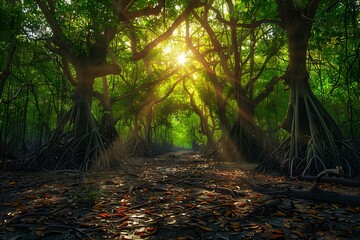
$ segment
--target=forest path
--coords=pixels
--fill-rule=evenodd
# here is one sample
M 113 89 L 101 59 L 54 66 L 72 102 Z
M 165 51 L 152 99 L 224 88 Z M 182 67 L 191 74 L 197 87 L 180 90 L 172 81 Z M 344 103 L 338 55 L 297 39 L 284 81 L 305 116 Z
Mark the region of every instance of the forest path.
M 241 179 L 246 179 L 266 189 L 309 188 L 312 183 L 304 182 L 288 181 L 282 177 L 258 174 L 244 169 L 236 164 L 204 160 L 197 152 L 175 152 L 162 155 L 155 158 L 136 158 L 128 160 L 134 167 L 129 174 L 116 170 L 81 173 L 76 171 L 32 172 L 0 172 L 0 239 L 113 239 L 133 239 L 166 240 L 206 239 L 221 240 L 244 239 L 357 239 L 360 234 L 360 207 L 344 207 L 339 205 L 296 199 L 291 199 L 284 196 L 272 196 L 259 194 Z M 321 188 L 360 195 L 360 189 L 321 183 Z

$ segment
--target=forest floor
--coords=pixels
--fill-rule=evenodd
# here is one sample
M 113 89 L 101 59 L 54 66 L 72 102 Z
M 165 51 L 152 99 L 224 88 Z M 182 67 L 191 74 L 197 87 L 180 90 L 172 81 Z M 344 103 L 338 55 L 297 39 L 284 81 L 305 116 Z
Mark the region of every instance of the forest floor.
M 0 172 L 0 239 L 12 240 L 29 239 L 137 239 L 168 240 L 207 239 L 220 240 L 243 239 L 360 239 L 360 206 L 351 207 L 300 199 L 289 198 L 285 196 L 273 196 L 257 193 L 248 181 L 267 189 L 307 189 L 311 187 L 311 182 L 289 181 L 280 176 L 255 173 L 250 170 L 253 166 L 249 165 L 245 169 L 233 163 L 216 162 L 204 160 L 197 153 L 182 152 L 151 158 L 135 158 L 130 161 L 135 167 L 131 170 L 131 174 L 116 170 L 88 172 L 84 173 L 74 171 Z M 360 195 L 360 188 L 321 183 L 320 188 L 347 194 Z

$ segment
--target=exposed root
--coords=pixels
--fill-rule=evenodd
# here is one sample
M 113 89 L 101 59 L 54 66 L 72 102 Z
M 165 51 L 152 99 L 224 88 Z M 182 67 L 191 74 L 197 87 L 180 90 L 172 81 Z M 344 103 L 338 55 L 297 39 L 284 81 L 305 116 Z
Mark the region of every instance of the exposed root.
M 66 115 L 64 119 L 60 123 L 54 133 L 51 141 L 33 153 L 24 158 L 19 161 L 14 162 L 10 168 L 20 169 L 27 169 L 29 168 L 54 170 L 67 169 L 75 169 L 83 171 L 90 169 L 109 168 L 113 165 L 109 160 L 109 156 L 106 151 L 107 145 L 107 141 L 102 133 L 98 124 L 91 114 L 90 109 L 80 105 L 75 105 Z M 120 162 L 124 159 L 116 159 Z
M 123 147 L 123 143 L 118 139 L 117 139 L 111 143 L 106 149 L 106 151 L 101 155 L 109 161 L 109 165 L 110 169 L 115 169 L 113 168 L 124 170 L 122 171 L 128 172 L 132 167 L 128 160 L 127 154 L 124 151 Z
M 105 145 L 102 138 L 96 130 L 94 130 L 85 135 L 79 140 L 75 141 L 73 137 L 74 133 L 70 132 L 63 134 L 56 139 L 43 146 L 43 147 L 20 161 L 14 163 L 13 168 L 19 168 L 23 169 L 30 168 L 54 170 L 67 169 L 77 169 L 83 171 L 92 168 L 106 168 L 110 166 L 107 156 L 103 154 L 105 151 Z M 79 152 L 83 153 L 85 154 L 79 157 Z
M 206 146 L 202 151 L 202 158 L 212 160 L 219 160 L 229 162 L 233 162 L 238 161 L 241 159 L 241 155 L 238 148 L 236 144 L 233 140 L 232 141 L 228 135 L 229 134 L 224 133 L 222 137 L 215 143 Z
M 263 171 L 272 168 L 280 166 L 282 172 L 292 177 L 296 176 L 315 175 L 326 169 L 331 169 L 341 165 L 346 175 L 351 176 L 354 174 L 359 174 L 360 164 L 359 158 L 360 154 L 359 148 L 356 150 L 353 145 L 346 142 L 341 142 L 341 135 L 336 124 L 320 103 L 312 93 L 310 89 L 307 89 L 307 93 L 300 97 L 299 91 L 295 91 L 296 94 L 295 99 L 292 103 L 292 107 L 291 136 L 276 149 L 273 153 L 269 154 L 257 169 Z
M 0 169 L 6 169 L 8 164 L 15 161 L 15 162 L 19 160 L 20 158 L 20 154 L 18 154 L 11 149 L 6 143 L 1 140 L 0 141 Z
M 224 133 L 220 140 L 216 143 L 210 146 L 207 146 L 204 151 L 203 157 L 209 159 L 220 159 L 224 161 L 239 162 L 258 162 L 263 159 L 270 150 L 268 150 L 272 148 L 272 144 L 268 137 L 259 129 L 255 129 L 247 124 L 245 123 L 235 123 L 230 133 Z
M 201 158 L 210 160 L 214 160 L 221 159 L 221 154 L 222 150 L 221 143 L 224 136 L 220 138 L 220 140 L 212 144 L 207 145 L 202 149 L 201 154 Z
M 345 166 L 346 167 L 345 172 L 350 173 L 349 175 L 352 176 L 360 176 L 360 141 L 352 140 L 346 140 L 338 143 L 340 146 L 340 153 L 339 155 L 342 162 L 346 163 Z
M 137 137 L 133 137 L 127 141 L 124 145 L 124 153 L 125 153 L 127 157 L 149 157 L 154 156 L 156 155 L 154 150 L 144 139 L 139 136 L 135 136 Z

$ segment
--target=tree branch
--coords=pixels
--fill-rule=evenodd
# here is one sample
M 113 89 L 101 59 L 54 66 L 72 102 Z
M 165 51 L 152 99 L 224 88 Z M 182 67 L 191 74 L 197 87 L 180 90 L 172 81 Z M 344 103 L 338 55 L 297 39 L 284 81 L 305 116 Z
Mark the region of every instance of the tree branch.
M 261 92 L 253 101 L 256 106 L 261 102 L 268 96 L 273 92 L 275 86 L 282 78 L 283 77 L 274 76 L 268 83 L 264 91 Z
M 62 57 L 62 70 L 63 68 L 64 75 L 69 82 L 74 86 L 77 86 L 77 80 L 75 79 L 74 78 L 72 74 L 71 73 L 70 69 L 69 62 Z
M 93 93 L 93 97 L 99 100 L 102 104 L 103 106 L 104 104 L 104 95 L 103 94 L 99 92 L 94 90 Z
M 133 51 L 133 57 L 134 61 L 142 59 L 154 48 L 163 41 L 170 37 L 175 30 L 181 23 L 185 21 L 190 12 L 201 5 L 199 0 L 194 0 L 190 2 L 188 7 L 181 13 L 173 23 L 166 31 L 144 47 L 144 49 L 138 52 L 137 52 L 136 48 L 134 53 Z
M 264 71 L 267 65 L 267 64 L 271 59 L 274 55 L 267 55 L 266 59 L 265 60 L 260 69 L 256 75 L 257 76 L 255 76 L 249 80 L 250 81 L 246 84 L 245 88 L 245 92 L 249 91 L 249 89 L 253 89 L 253 86 L 255 83 L 260 77 Z M 251 91 L 249 95 L 252 95 Z
M 207 15 L 208 9 L 204 9 L 204 14 L 205 18 L 201 19 L 198 14 L 193 11 L 193 15 L 198 21 L 201 25 L 206 31 L 210 38 L 210 40 L 215 49 L 215 50 L 218 54 L 220 58 L 220 63 L 224 72 L 226 76 L 234 86 L 236 80 L 228 65 L 227 66 L 228 57 L 223 53 L 221 45 L 218 39 L 217 38 L 215 33 L 209 24 L 207 20 Z
M 153 103 L 153 106 L 157 104 L 162 102 L 168 98 L 170 94 L 174 91 L 175 87 L 182 81 L 184 77 L 182 77 L 173 84 L 163 97 L 160 98 Z
M 309 0 L 307 6 L 305 8 L 304 13 L 305 13 L 307 18 L 311 19 L 311 20 L 315 18 L 315 15 L 319 6 L 321 0 Z
M 165 0 L 159 0 L 157 5 L 155 7 L 151 6 L 146 7 L 142 9 L 131 12 L 128 11 L 132 4 L 130 1 L 125 1 L 124 3 L 121 1 L 116 1 L 118 2 L 113 1 L 113 3 L 117 11 L 118 16 L 120 20 L 124 21 L 128 20 L 132 20 L 141 17 L 155 15 L 153 16 L 159 15 L 161 11 L 165 6 Z
M 94 77 L 100 77 L 104 76 L 108 74 L 112 74 L 117 75 L 121 73 L 121 69 L 119 65 L 118 64 L 114 64 L 105 62 L 96 66 L 93 66 L 90 70 Z
M 220 11 L 214 7 L 213 6 L 209 6 L 211 10 L 215 13 L 216 13 L 216 18 L 221 22 L 226 25 L 230 27 L 240 27 L 252 29 L 256 28 L 263 24 L 275 24 L 281 27 L 283 27 L 284 26 L 282 21 L 273 19 L 264 19 L 258 20 L 254 22 L 250 23 L 241 23 L 234 21 L 229 21 L 222 17 Z
M 2 98 L 0 98 L 0 104 L 9 104 L 15 99 L 16 99 L 22 90 L 24 86 L 19 87 L 21 88 L 16 92 L 16 94 L 9 99 L 5 101 L 2 100 Z
M 136 94 L 145 88 L 153 87 L 154 86 L 166 80 L 177 72 L 181 69 L 181 66 L 179 66 L 175 68 L 175 69 L 168 73 L 162 76 L 155 81 L 143 84 L 137 88 L 124 95 L 116 97 L 110 99 L 111 104 L 126 98 L 132 96 Z
M 47 1 L 49 6 L 49 8 L 45 2 L 45 0 L 36 0 L 36 2 L 39 7 L 44 15 L 52 30 L 54 38 L 59 39 L 64 36 L 63 32 L 62 32 L 61 28 L 56 20 L 54 16 L 54 9 L 51 10 L 51 9 L 53 5 L 51 2 L 52 1 Z
M 119 63 L 115 57 L 114 53 L 113 53 L 112 49 L 108 48 L 107 51 L 107 52 L 112 60 L 112 62 L 113 64 L 118 66 L 119 70 L 119 73 L 121 73 L 121 67 Z

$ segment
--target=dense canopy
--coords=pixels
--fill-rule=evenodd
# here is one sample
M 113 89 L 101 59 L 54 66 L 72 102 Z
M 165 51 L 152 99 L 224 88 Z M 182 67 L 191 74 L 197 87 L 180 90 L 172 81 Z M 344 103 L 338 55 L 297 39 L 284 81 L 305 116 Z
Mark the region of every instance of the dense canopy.
M 116 166 L 124 167 L 130 156 L 150 156 L 165 151 L 180 149 L 201 150 L 206 157 L 222 159 L 239 163 L 250 162 L 259 164 L 258 170 L 281 169 L 287 175 L 316 174 L 324 170 L 339 167 L 348 175 L 360 175 L 360 79 L 360 2 L 356 0 L 184 0 L 30 0 L 0 0 L 0 143 L 1 167 L 15 169 L 24 168 L 73 169 L 106 168 Z

